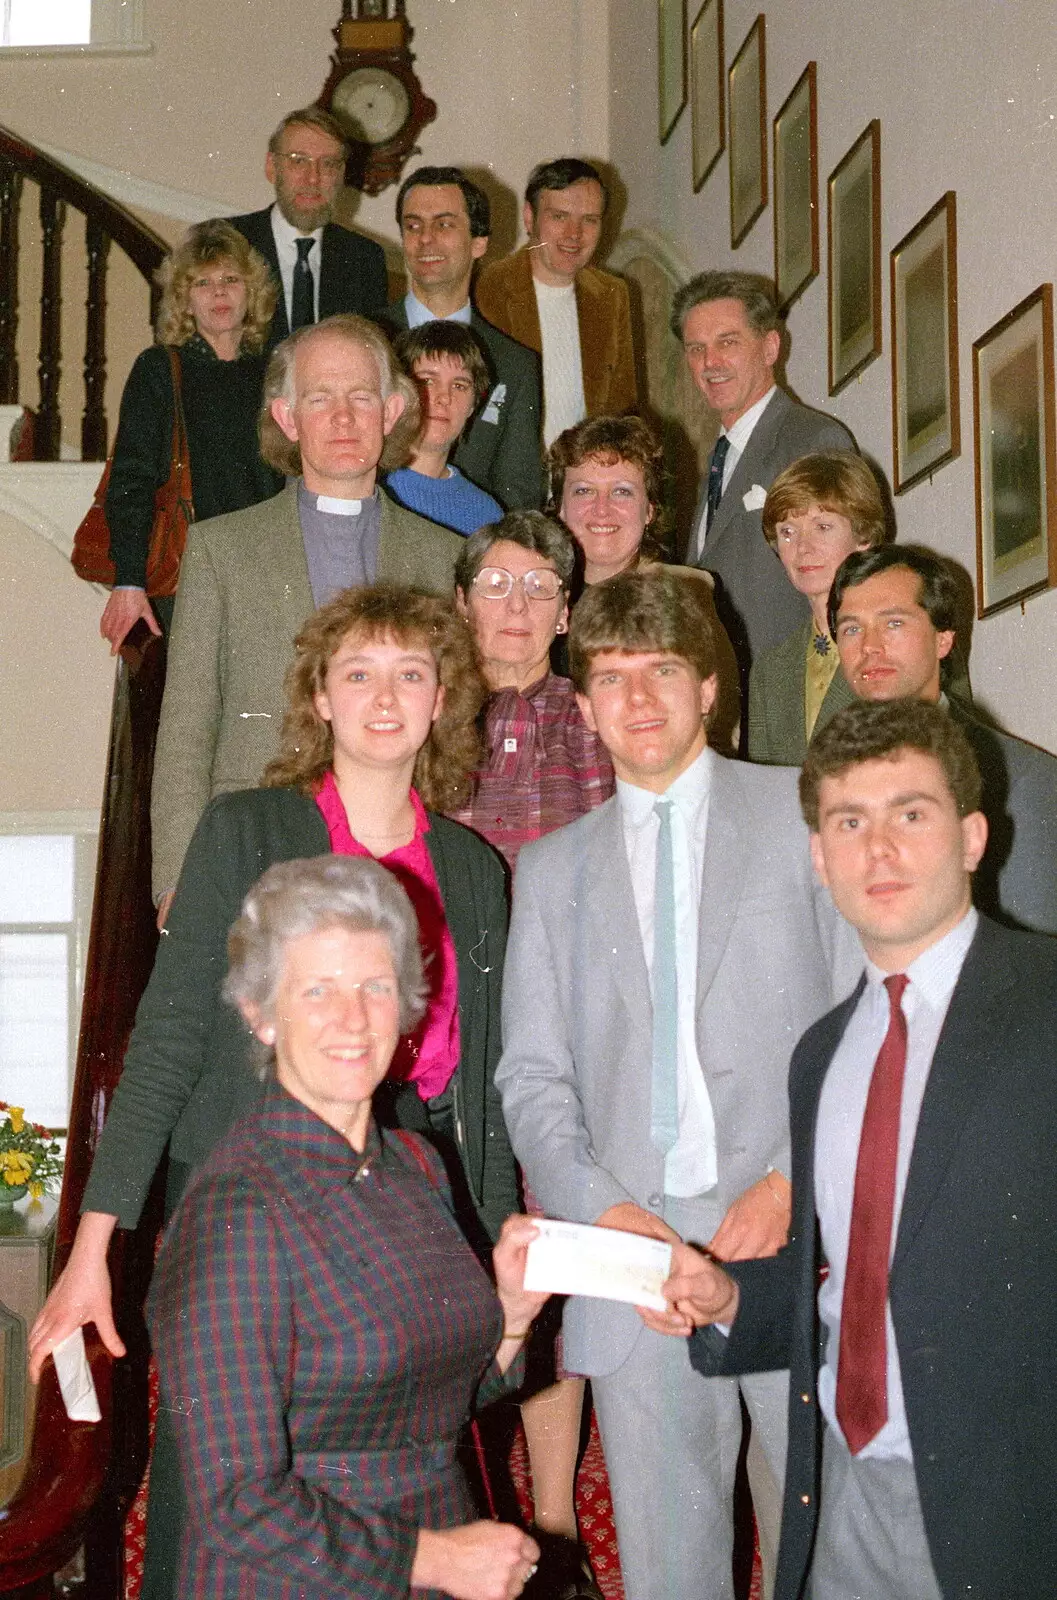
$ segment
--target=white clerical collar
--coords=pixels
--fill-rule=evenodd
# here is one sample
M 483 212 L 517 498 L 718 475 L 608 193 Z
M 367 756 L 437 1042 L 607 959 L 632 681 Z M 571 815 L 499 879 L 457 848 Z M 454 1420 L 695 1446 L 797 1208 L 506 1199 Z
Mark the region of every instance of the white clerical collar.
M 307 506 L 327 514 L 343 516 L 357 516 L 377 499 L 377 490 L 370 496 L 358 499 L 350 499 L 316 494 L 306 488 L 302 480 L 299 490 L 300 497 Z
M 271 209 L 271 222 L 273 234 L 278 246 L 285 245 L 291 255 L 296 255 L 296 240 L 311 237 L 320 247 L 323 233 L 322 225 L 310 234 L 300 231 L 284 217 L 276 202 Z M 318 255 L 312 259 L 318 261 Z
M 772 385 L 766 394 L 737 419 L 730 428 L 721 430 L 729 440 L 732 448 L 739 453 L 743 451 L 756 425 L 776 391 L 776 386 Z
M 469 298 L 462 307 L 444 317 L 440 318 L 417 298 L 411 290 L 405 297 L 404 306 L 409 328 L 415 328 L 431 321 L 438 320 L 470 325 L 472 316 L 472 308 Z

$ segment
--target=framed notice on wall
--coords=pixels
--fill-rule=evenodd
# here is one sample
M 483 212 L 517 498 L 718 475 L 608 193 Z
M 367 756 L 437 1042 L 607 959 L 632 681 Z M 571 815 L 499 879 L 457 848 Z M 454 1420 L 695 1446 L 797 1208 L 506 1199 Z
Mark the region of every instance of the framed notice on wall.
M 882 346 L 880 187 L 880 122 L 872 120 L 828 178 L 829 352 L 829 393 L 835 394 L 880 354 Z
M 705 0 L 691 26 L 690 41 L 693 184 L 695 193 L 701 188 L 725 147 L 725 93 L 723 0 Z
M 890 252 L 892 338 L 894 489 L 898 494 L 960 454 L 960 428 L 956 236 L 956 196 L 950 190 Z
M 768 189 L 765 48 L 765 20 L 762 12 L 754 22 L 732 63 L 728 74 L 731 244 L 736 249 L 767 205 Z
M 687 19 L 686 0 L 658 0 L 658 65 L 659 137 L 662 145 L 668 140 L 687 101 L 686 26 Z
M 784 313 L 819 272 L 818 168 L 816 63 L 810 63 L 775 117 L 773 131 L 775 283 L 781 309 Z
M 1053 290 L 1048 282 L 1034 291 L 973 345 L 978 587 L 978 616 L 982 618 L 1057 584 L 1057 450 L 1055 446 L 1053 327 Z

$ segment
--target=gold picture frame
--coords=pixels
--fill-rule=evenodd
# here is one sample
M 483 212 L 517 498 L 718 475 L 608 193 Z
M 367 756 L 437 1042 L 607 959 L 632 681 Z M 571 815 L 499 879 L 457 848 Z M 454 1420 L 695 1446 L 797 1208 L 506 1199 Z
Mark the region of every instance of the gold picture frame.
M 766 100 L 765 15 L 759 13 L 731 64 L 728 74 L 729 158 L 731 238 L 732 249 L 739 246 L 765 208 L 768 197 L 768 150 Z
M 773 120 L 774 241 L 775 283 L 779 304 L 783 315 L 820 272 L 817 83 L 817 65 L 811 61 Z
M 827 236 L 829 283 L 828 316 L 829 392 L 833 396 L 882 352 L 881 244 L 881 123 L 876 119 L 870 122 L 827 179 Z

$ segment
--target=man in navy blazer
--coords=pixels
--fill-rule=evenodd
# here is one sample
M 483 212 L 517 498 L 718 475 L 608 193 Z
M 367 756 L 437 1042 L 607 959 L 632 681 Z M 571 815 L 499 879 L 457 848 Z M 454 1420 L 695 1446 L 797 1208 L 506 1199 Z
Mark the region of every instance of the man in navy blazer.
M 971 878 L 988 836 L 972 750 L 954 721 L 938 707 L 906 700 L 847 707 L 814 737 L 800 782 L 817 870 L 862 941 L 869 963 L 857 991 L 804 1035 L 790 1068 L 793 1216 L 789 1245 L 776 1258 L 718 1266 L 696 1250 L 675 1247 L 668 1331 L 690 1330 L 690 1363 L 707 1377 L 790 1366 L 788 1466 L 775 1600 L 947 1600 L 1051 1593 L 1057 1564 L 1057 1437 L 1057 1167 L 1057 948 L 1051 940 L 992 924 L 971 906 Z
M 386 315 L 392 329 L 403 330 L 434 320 L 451 320 L 470 326 L 482 347 L 491 382 L 484 404 L 478 408 L 451 458 L 458 470 L 509 509 L 539 509 L 543 501 L 541 380 L 538 356 L 482 318 L 471 302 L 470 292 L 474 263 L 486 253 L 490 232 L 490 202 L 483 190 L 456 167 L 423 167 L 408 175 L 397 194 L 396 209 L 409 285 L 407 295 L 389 305 Z
M 304 321 L 318 322 L 331 315 L 350 312 L 375 317 L 383 313 L 388 295 L 385 255 L 380 245 L 330 221 L 335 201 L 344 181 L 346 145 L 342 127 L 330 114 L 314 106 L 288 113 L 270 138 L 264 171 L 276 190 L 275 204 L 262 210 L 227 219 L 269 263 L 281 287 L 267 343 L 269 351 Z M 297 315 L 295 278 L 304 277 L 303 317 Z M 299 270 L 298 257 L 303 255 L 306 263 Z

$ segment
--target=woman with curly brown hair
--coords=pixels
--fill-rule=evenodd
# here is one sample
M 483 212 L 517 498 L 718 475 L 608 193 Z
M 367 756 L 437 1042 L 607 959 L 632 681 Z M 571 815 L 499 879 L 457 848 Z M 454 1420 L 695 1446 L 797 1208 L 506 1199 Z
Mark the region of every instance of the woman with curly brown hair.
M 257 504 L 278 492 L 283 480 L 261 460 L 257 430 L 265 363 L 262 353 L 277 295 L 268 264 L 229 223 L 213 220 L 195 225 L 158 270 L 156 281 L 162 292 L 154 344 L 137 357 L 124 388 L 105 507 L 116 580 L 99 628 L 115 653 L 129 630 L 141 617 L 156 634 L 160 630 L 144 586 L 156 491 L 164 485 L 170 474 L 175 402 L 169 351 L 178 351 L 181 403 L 186 431 L 194 514 L 198 521 Z M 166 599 L 154 604 L 167 626 L 173 601 Z
M 426 1015 L 399 1048 L 387 1082 L 374 1096 L 378 1118 L 429 1133 L 445 1160 L 462 1229 L 483 1254 L 517 1204 L 516 1173 L 493 1076 L 499 1053 L 499 1004 L 507 919 L 504 869 L 489 845 L 433 808 L 458 804 L 479 751 L 474 723 L 486 693 L 470 633 L 451 603 L 393 585 L 347 590 L 312 616 L 298 638 L 279 753 L 259 789 L 219 795 L 210 803 L 194 835 L 89 1178 L 74 1249 L 31 1334 L 31 1359 L 34 1375 L 53 1346 L 82 1323 L 93 1320 L 112 1355 L 125 1354 L 112 1320 L 106 1251 L 114 1226 L 135 1227 L 163 1149 L 169 1144 L 167 1211 L 172 1211 L 191 1173 L 261 1090 L 250 1069 L 248 1033 L 222 999 L 227 934 L 250 887 L 272 863 L 338 852 L 373 857 L 390 869 L 408 892 L 417 913 L 429 987 Z M 148 1561 L 169 1565 L 179 1548 L 179 1494 L 171 1471 L 158 1471 L 158 1440 L 171 1467 L 163 1421 L 153 1456 Z

